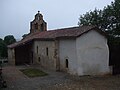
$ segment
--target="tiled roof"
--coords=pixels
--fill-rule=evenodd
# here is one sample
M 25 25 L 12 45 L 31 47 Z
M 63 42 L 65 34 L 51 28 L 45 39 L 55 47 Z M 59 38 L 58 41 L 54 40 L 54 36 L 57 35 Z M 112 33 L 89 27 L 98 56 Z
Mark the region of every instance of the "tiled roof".
M 41 32 L 37 32 L 32 34 L 30 34 L 20 41 L 15 43 L 8 46 L 8 48 L 13 48 L 18 46 L 23 45 L 26 43 L 36 39 L 40 40 L 38 39 L 43 40 L 51 40 L 52 39 L 53 40 L 58 38 L 67 37 L 65 38 L 73 37 L 77 37 L 91 30 L 95 29 L 95 26 L 82 26 L 80 27 L 76 27 L 66 28 L 54 30 L 45 31 Z

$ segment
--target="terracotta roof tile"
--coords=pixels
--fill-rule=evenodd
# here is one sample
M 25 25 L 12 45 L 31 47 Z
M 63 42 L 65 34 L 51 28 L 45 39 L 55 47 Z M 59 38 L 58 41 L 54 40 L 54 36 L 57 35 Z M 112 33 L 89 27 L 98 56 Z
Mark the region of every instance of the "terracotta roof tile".
M 14 47 L 22 45 L 33 40 L 38 39 L 42 40 L 43 38 L 43 40 L 48 39 L 54 39 L 64 37 L 76 37 L 81 35 L 84 34 L 84 33 L 89 31 L 95 28 L 95 26 L 83 26 L 79 27 L 75 27 L 67 28 L 52 30 L 47 31 L 32 33 L 34 34 L 30 34 L 20 41 L 15 43 L 8 46 L 8 48 L 14 48 Z

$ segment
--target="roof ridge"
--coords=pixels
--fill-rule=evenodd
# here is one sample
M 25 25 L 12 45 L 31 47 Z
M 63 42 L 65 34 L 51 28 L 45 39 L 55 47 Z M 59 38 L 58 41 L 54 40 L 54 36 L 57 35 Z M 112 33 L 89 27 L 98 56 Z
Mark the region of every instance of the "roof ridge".
M 79 26 L 73 26 L 75 27 L 71 27 L 63 28 L 53 29 L 47 30 L 49 31 L 60 30 L 68 29 L 79 28 Z

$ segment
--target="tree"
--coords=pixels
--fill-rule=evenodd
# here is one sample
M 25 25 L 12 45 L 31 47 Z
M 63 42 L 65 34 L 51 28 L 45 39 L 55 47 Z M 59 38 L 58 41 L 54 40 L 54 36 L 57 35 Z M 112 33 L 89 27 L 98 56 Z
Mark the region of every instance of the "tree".
M 86 12 L 88 13 L 81 15 L 80 16 L 79 20 L 78 25 L 82 26 L 85 25 L 95 25 L 99 27 L 101 26 L 102 20 L 102 11 L 97 9 L 93 10 L 95 11 Z
M 4 42 L 7 44 L 5 45 L 9 45 L 16 42 L 16 40 L 13 35 L 8 35 L 4 37 Z
M 7 47 L 3 40 L 0 38 L 0 58 L 7 57 Z

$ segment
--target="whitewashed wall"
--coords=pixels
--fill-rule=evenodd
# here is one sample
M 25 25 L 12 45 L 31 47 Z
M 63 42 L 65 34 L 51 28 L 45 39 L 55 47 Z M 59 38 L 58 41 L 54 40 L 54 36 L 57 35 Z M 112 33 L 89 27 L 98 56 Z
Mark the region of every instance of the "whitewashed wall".
M 70 39 L 65 39 L 67 40 L 63 39 L 65 40 L 60 40 L 59 43 L 59 52 L 60 66 L 60 70 L 65 71 L 69 72 L 67 73 L 76 74 L 77 72 L 77 57 L 76 54 L 77 56 L 76 51 L 76 43 L 75 39 L 71 40 L 73 39 L 68 40 Z M 66 59 L 68 59 L 68 68 L 66 68 Z
M 59 54 L 60 66 L 60 70 L 65 71 L 71 74 L 78 75 L 99 75 L 106 74 L 110 72 L 109 65 L 109 51 L 107 43 L 107 39 L 104 36 L 93 30 L 94 31 L 89 31 L 89 32 L 84 34 L 76 39 L 64 39 L 59 41 Z M 68 68 L 66 68 L 66 60 L 67 58 L 69 63 Z
M 78 61 L 77 65 L 78 63 L 78 70 L 77 68 L 78 75 L 91 75 L 104 74 L 109 73 L 109 51 L 107 43 L 107 39 L 103 36 L 97 32 L 93 30 L 91 31 L 90 31 L 87 33 L 83 35 L 78 38 L 77 37 L 76 43 L 77 55 Z

